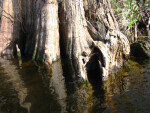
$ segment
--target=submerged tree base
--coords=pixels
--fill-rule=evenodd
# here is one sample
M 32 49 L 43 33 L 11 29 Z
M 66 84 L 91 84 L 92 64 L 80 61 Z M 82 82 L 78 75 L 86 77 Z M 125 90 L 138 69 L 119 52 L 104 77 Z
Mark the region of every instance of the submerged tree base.
M 88 74 L 97 71 L 96 76 L 99 76 L 103 78 L 107 78 L 109 73 L 115 68 L 122 66 L 124 62 L 129 54 L 130 50 L 129 42 L 126 36 L 121 33 L 119 29 L 118 24 L 111 10 L 110 0 L 105 0 L 99 1 L 95 0 L 92 2 L 88 0 L 59 0 L 61 1 L 53 0 L 45 0 L 47 1 L 39 0 L 31 0 L 33 1 L 25 0 L 4 0 L 3 8 L 9 11 L 10 15 L 13 19 L 13 25 L 10 24 L 10 19 L 4 17 L 3 15 L 2 20 L 1 31 L 3 31 L 4 30 L 7 32 L 11 31 L 10 36 L 6 38 L 9 39 L 8 44 L 4 44 L 3 48 L 0 48 L 1 52 L 7 48 L 11 51 L 17 51 L 16 43 L 21 51 L 22 56 L 29 56 L 30 58 L 34 58 L 34 60 L 38 60 L 45 63 L 47 66 L 51 66 L 53 62 L 59 59 L 64 56 L 69 59 L 71 65 L 76 77 L 80 77 L 87 81 L 88 77 Z M 10 12 L 8 7 L 12 7 Z M 1 36 L 5 35 L 1 32 Z M 13 52 L 9 53 L 13 55 Z M 7 53 L 6 51 L 2 53 Z M 2 13 L 5 15 L 5 12 Z

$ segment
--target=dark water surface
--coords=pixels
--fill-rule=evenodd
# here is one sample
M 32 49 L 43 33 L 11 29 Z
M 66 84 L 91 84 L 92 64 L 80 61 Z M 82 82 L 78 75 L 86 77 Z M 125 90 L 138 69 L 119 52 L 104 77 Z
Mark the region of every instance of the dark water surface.
M 109 77 L 109 79 L 102 84 L 98 79 L 95 80 L 91 78 L 90 83 L 77 83 L 74 76 L 72 75 L 72 71 L 64 66 L 67 62 L 65 61 L 62 63 L 59 61 L 53 64 L 50 70 L 45 69 L 41 66 L 39 67 L 34 63 L 30 61 L 25 62 L 16 60 L 5 60 L 0 58 L 0 113 L 149 113 L 150 111 L 150 59 L 148 60 L 137 62 L 133 61 L 129 61 L 128 65 L 121 69 L 115 74 Z

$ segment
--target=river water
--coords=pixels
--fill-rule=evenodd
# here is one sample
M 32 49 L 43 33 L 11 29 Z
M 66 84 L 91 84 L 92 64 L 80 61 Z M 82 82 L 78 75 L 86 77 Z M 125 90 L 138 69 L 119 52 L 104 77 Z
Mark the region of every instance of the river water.
M 130 60 L 128 65 L 122 68 L 117 72 L 111 75 L 108 80 L 103 82 L 103 84 L 96 79 L 89 80 L 91 83 L 87 82 L 81 83 L 76 82 L 76 78 L 72 75 L 72 71 L 64 66 L 66 62 L 61 63 L 60 61 L 53 63 L 52 67 L 48 70 L 41 66 L 37 66 L 34 62 L 30 61 L 12 60 L 5 60 L 0 57 L 0 113 L 149 113 L 150 109 L 150 59 L 146 60 L 141 60 L 138 62 Z

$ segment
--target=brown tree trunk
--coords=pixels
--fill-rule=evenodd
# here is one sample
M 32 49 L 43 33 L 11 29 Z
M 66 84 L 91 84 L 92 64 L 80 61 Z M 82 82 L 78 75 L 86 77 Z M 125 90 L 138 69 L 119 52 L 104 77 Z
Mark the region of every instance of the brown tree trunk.
M 19 39 L 20 24 L 19 5 L 18 0 L 4 0 L 3 5 L 3 9 L 1 23 L 0 38 L 1 36 L 0 41 L 0 51 L 2 56 L 9 59 L 13 57 L 13 56 L 16 51 L 16 45 L 15 45 L 17 40 Z
M 86 79 L 87 78 L 85 72 L 86 72 L 85 65 L 86 61 L 86 57 L 91 53 L 92 49 L 92 40 L 89 34 L 87 29 L 87 25 L 84 13 L 83 5 L 83 1 L 81 0 L 65 0 L 62 2 L 61 9 L 60 18 L 61 28 L 63 28 L 62 34 L 63 34 L 63 43 L 65 47 L 66 54 L 71 60 L 72 58 L 72 63 L 75 70 L 76 75 L 81 76 Z
M 39 4 L 40 8 L 39 7 L 36 7 L 37 12 L 35 28 L 35 32 L 36 42 L 34 51 L 36 60 L 37 59 L 43 59 L 43 63 L 44 62 L 51 64 L 53 60 L 54 61 L 58 60 L 60 58 L 59 37 L 59 31 L 58 14 L 58 5 L 57 0 L 50 0 L 48 1 L 43 3 L 43 5 L 42 6 L 40 1 Z M 36 5 L 38 6 L 38 4 Z M 40 9 L 42 10 L 39 10 Z M 38 14 L 40 15 L 37 15 Z
M 24 17 L 26 18 L 24 19 L 26 31 L 25 36 L 26 34 L 25 41 L 26 40 L 25 44 L 23 48 L 25 49 L 24 52 L 24 54 L 29 56 L 33 58 L 34 59 L 39 60 L 46 63 L 51 64 L 53 60 L 54 61 L 58 60 L 60 58 L 59 41 L 59 31 L 58 12 L 58 5 L 57 0 L 51 0 L 47 1 L 37 0 L 30 1 L 26 0 L 27 1 L 21 1 L 25 3 L 23 3 L 23 8 L 25 13 Z M 24 40 L 21 42 L 24 43 Z
M 14 29 L 12 33 L 18 32 L 17 36 L 21 36 L 17 42 L 21 51 L 22 55 L 29 56 L 36 60 L 39 60 L 46 63 L 46 64 L 50 64 L 60 58 L 60 48 L 62 55 L 67 56 L 70 60 L 75 73 L 75 75 L 87 80 L 87 76 L 92 76 L 89 74 L 96 72 L 95 75 L 98 76 L 103 76 L 107 78 L 108 74 L 115 68 L 123 65 L 124 60 L 129 54 L 129 43 L 126 37 L 120 31 L 117 23 L 111 11 L 110 0 L 94 0 L 92 3 L 91 0 L 59 0 L 59 4 L 56 0 L 31 0 L 15 0 L 19 2 L 18 8 L 14 8 L 12 13 L 15 15 L 19 13 L 19 24 L 21 27 L 16 28 L 18 22 L 15 24 L 13 24 Z M 10 22 L 7 22 L 2 22 L 1 28 Z M 12 39 L 15 37 L 11 35 L 9 37 Z M 61 41 L 59 41 L 59 33 L 61 38 Z M 12 6 L 16 6 L 14 1 Z M 59 11 L 59 18 L 58 15 L 58 9 Z M 9 0 L 11 4 L 12 0 Z M 1 37 L 2 41 L 4 39 Z M 13 42 L 11 39 L 10 42 Z M 60 43 L 61 49 L 59 46 Z
M 84 15 L 83 1 L 81 0 L 69 1 L 69 2 L 66 0 L 62 2 L 60 16 L 60 22 L 62 26 L 61 28 L 63 28 L 62 32 L 63 36 L 63 43 L 66 49 L 66 55 L 70 58 L 72 59 L 72 64 L 75 70 L 76 74 L 85 79 L 87 79 L 88 70 L 89 71 L 91 71 L 90 65 L 94 62 L 99 64 L 99 67 L 98 65 L 92 66 L 96 69 L 100 67 L 99 72 L 102 68 L 102 72 L 100 72 L 97 74 L 103 73 L 101 74 L 107 78 L 109 71 L 117 67 L 119 67 L 124 64 L 123 63 L 123 59 L 129 55 L 130 48 L 129 47 L 129 43 L 127 39 L 119 30 L 118 24 L 117 23 L 111 11 L 111 7 L 109 1 L 107 0 L 102 3 L 94 1 L 92 5 L 89 1 L 84 1 L 85 4 L 85 2 L 92 6 L 97 5 L 93 11 L 95 13 L 91 13 L 87 14 L 87 18 L 90 22 L 87 23 Z M 91 23 L 97 18 L 101 21 L 97 23 L 104 26 L 106 30 L 106 35 L 104 34 L 100 34 L 100 32 L 95 29 L 90 23 L 91 21 Z M 93 70 L 93 74 L 94 72 L 96 70 Z

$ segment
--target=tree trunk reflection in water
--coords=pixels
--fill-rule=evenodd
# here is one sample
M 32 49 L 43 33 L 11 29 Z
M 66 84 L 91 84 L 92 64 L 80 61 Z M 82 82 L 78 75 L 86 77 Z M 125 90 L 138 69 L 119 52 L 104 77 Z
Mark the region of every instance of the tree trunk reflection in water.
M 25 86 L 25 85 L 20 75 L 19 74 L 18 70 L 15 68 L 17 68 L 16 66 L 11 64 L 11 63 L 6 60 L 2 59 L 0 59 L 1 66 L 4 68 L 4 73 L 6 73 L 5 77 L 6 75 L 9 79 L 8 78 L 8 82 L 12 83 L 12 87 L 17 91 L 18 95 L 19 102 L 21 107 L 25 108 L 26 110 L 27 108 L 28 113 L 30 113 L 31 105 L 31 103 L 29 102 L 25 102 L 25 100 L 28 94 L 27 89 Z
M 14 61 L 0 59 L 0 80 L 5 80 L 0 83 L 0 112 L 8 113 L 7 109 L 12 112 L 19 113 L 54 113 L 75 113 L 73 112 L 82 113 L 92 113 L 112 111 L 113 112 L 118 111 L 122 113 L 140 110 L 144 112 L 149 111 L 149 107 L 150 99 L 149 101 L 150 93 L 149 94 L 150 86 L 150 79 L 149 74 L 150 64 L 147 60 L 145 64 L 140 64 L 135 62 L 131 62 L 128 66 L 120 70 L 115 76 L 111 76 L 105 83 L 105 88 L 106 94 L 102 88 L 103 84 L 99 81 L 102 81 L 100 77 L 95 80 L 94 78 L 98 77 L 101 72 L 93 73 L 97 68 L 88 67 L 92 70 L 88 70 L 88 77 L 91 84 L 83 82 L 77 83 L 75 82 L 76 77 L 73 77 L 73 73 L 70 62 L 66 60 L 61 62 L 62 61 L 54 62 L 52 65 L 50 73 L 49 74 L 49 69 L 44 68 L 35 66 L 32 62 L 24 62 L 20 65 L 18 60 Z M 91 61 L 96 60 L 97 64 L 92 66 L 98 67 L 99 62 L 98 61 L 97 56 L 93 56 L 90 63 L 94 63 Z M 6 100 L 6 104 L 3 106 L 1 101 L 3 96 Z M 4 107 L 5 109 L 1 108 Z
M 67 108 L 66 101 L 66 96 L 67 98 L 65 83 L 63 75 L 62 64 L 61 66 L 61 62 L 60 60 L 58 61 L 53 63 L 52 66 L 52 73 L 48 73 L 53 75 L 47 76 L 47 73 L 43 74 L 45 73 L 42 74 L 44 75 L 43 78 L 48 81 L 48 84 L 47 84 L 50 90 L 50 92 L 56 94 L 59 105 L 60 103 L 61 109 L 61 113 L 65 113 L 66 111 L 66 106 Z
M 24 113 L 49 113 L 51 112 L 60 113 L 61 110 L 61 113 L 63 113 L 64 112 L 66 108 L 65 99 L 66 97 L 64 85 L 64 80 L 62 76 L 62 71 L 60 67 L 59 63 L 55 63 L 52 68 L 53 72 L 52 78 L 51 76 L 50 79 L 50 88 L 49 86 L 50 91 L 52 91 L 53 88 L 55 93 L 56 94 L 53 93 L 48 91 L 47 87 L 46 87 L 43 85 L 45 82 L 43 78 L 44 74 L 43 76 L 40 71 L 39 73 L 37 67 L 33 66 L 30 62 L 23 62 L 21 70 L 18 66 L 18 60 L 16 65 L 16 62 L 0 59 L 0 63 L 2 68 L 4 68 L 4 75 L 1 75 L 2 78 L 4 76 L 8 78 L 7 82 L 4 84 L 13 84 L 9 87 L 17 92 L 17 97 L 15 98 L 18 98 L 20 106 L 21 107 L 16 110 L 19 113 L 21 113 L 17 110 L 23 108 L 27 111 Z M 7 96 L 5 95 L 4 94 L 5 98 L 7 99 Z M 8 109 L 11 111 L 8 107 L 7 109 Z M 10 91 L 7 92 L 10 93 Z M 57 72 L 56 70 L 57 67 Z M 14 94 L 9 94 L 12 95 Z
M 63 61 L 63 71 L 61 61 L 55 62 L 52 65 L 51 72 L 53 73 L 49 73 L 49 70 L 41 68 L 42 67 L 37 67 L 30 62 L 24 62 L 20 65 L 18 60 L 14 61 L 10 61 L 2 59 L 0 59 L 0 63 L 2 68 L 4 68 L 4 74 L 0 76 L 0 78 L 4 78 L 4 76 L 7 77 L 7 82 L 4 82 L 4 84 L 13 84 L 9 87 L 14 90 L 15 90 L 16 94 L 16 99 L 17 97 L 19 104 L 17 109 L 16 107 L 16 113 L 20 113 L 19 109 L 24 109 L 20 112 L 27 113 L 51 113 L 49 112 L 61 113 L 70 112 L 68 113 L 79 112 L 87 112 L 94 111 L 97 109 L 96 104 L 93 103 L 99 103 L 100 109 L 101 107 L 101 102 L 103 103 L 105 99 L 100 99 L 99 96 L 97 101 L 96 97 L 97 98 L 95 94 L 100 95 L 104 95 L 102 91 L 96 92 L 96 88 L 95 87 L 93 92 L 93 89 L 91 85 L 87 83 L 85 84 L 80 84 L 75 82 L 76 80 L 69 75 L 74 73 L 70 69 L 66 68 L 65 70 L 65 65 L 71 67 L 71 65 L 69 64 L 65 64 Z M 12 101 L 14 100 L 10 99 L 12 103 L 8 102 L 10 105 L 14 104 L 14 106 L 18 106 Z M 13 106 L 10 106 L 10 109 L 6 104 L 6 108 L 12 111 L 13 107 Z M 9 95 L 13 95 L 9 88 L 7 92 Z M 97 84 L 97 90 L 99 90 L 101 86 Z M 2 95 L 6 98 L 8 98 L 7 95 Z M 103 101 L 99 102 L 99 99 Z M 4 113 L 7 112 L 4 109 Z

